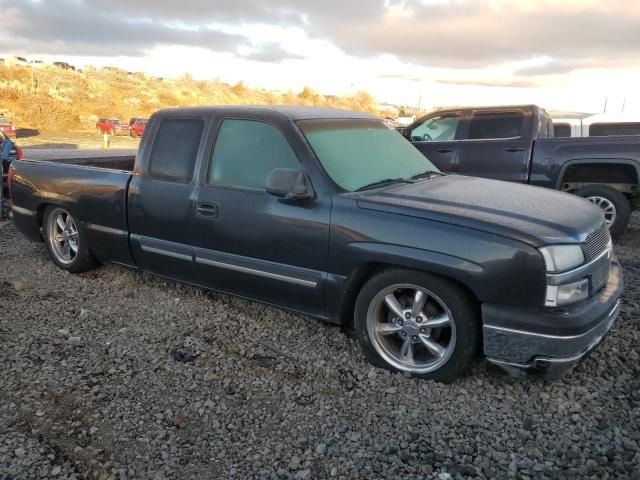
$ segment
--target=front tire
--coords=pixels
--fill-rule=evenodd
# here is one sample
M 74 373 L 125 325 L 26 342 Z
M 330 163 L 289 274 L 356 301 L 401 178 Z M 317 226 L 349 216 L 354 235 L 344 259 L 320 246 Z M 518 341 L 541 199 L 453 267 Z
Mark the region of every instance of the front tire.
M 588 200 L 602 209 L 609 229 L 612 237 L 616 237 L 623 233 L 629 222 L 631 211 L 630 201 L 619 191 L 607 185 L 592 185 L 577 190 L 575 194 Z
M 475 301 L 464 289 L 449 279 L 422 272 L 399 269 L 389 269 L 375 275 L 364 285 L 357 298 L 355 310 L 355 325 L 356 335 L 366 358 L 374 365 L 394 371 L 405 372 L 417 377 L 448 383 L 460 377 L 468 369 L 477 353 L 480 345 L 479 321 Z
M 85 229 L 67 209 L 55 206 L 49 206 L 45 209 L 43 224 L 43 232 L 46 246 L 50 256 L 54 263 L 61 268 L 73 273 L 79 273 L 93 269 L 97 266 L 97 262 L 89 249 L 88 240 Z

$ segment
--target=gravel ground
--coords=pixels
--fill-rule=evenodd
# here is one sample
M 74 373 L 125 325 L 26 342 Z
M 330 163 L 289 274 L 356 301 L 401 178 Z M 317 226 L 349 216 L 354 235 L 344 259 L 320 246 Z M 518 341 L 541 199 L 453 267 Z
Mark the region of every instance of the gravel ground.
M 70 275 L 50 263 L 42 245 L 29 243 L 8 223 L 0 224 L 0 426 L 0 479 L 29 478 L 155 479 L 284 478 L 398 478 L 581 478 L 640 478 L 640 256 L 640 218 L 636 217 L 629 233 L 616 246 L 626 271 L 627 288 L 621 316 L 607 340 L 573 372 L 560 381 L 516 380 L 488 373 L 483 365 L 451 386 L 416 380 L 370 367 L 361 354 L 355 341 L 338 328 L 264 306 L 207 292 L 111 265 L 83 275 Z M 195 337 L 203 354 L 190 363 L 177 362 L 170 352 L 184 350 L 185 337 Z

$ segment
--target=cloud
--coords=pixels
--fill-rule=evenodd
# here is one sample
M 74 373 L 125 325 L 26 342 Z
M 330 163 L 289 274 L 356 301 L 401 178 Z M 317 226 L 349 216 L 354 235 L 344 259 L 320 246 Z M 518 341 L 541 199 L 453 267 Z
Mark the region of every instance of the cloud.
M 540 87 L 541 83 L 533 80 L 518 78 L 509 78 L 505 79 L 501 78 L 489 78 L 483 79 L 470 77 L 461 79 L 447 78 L 438 75 L 426 76 L 417 76 L 401 74 L 386 74 L 377 77 L 381 79 L 409 81 L 419 83 L 431 82 L 443 85 L 461 85 L 468 86 L 491 87 L 524 88 L 533 88 Z
M 595 60 L 605 60 L 613 55 L 629 58 L 637 58 L 640 52 L 640 3 L 616 0 L 583 6 L 574 2 L 538 8 L 526 8 L 528 3 L 523 1 L 502 2 L 478 0 L 431 4 L 406 1 L 404 15 L 382 15 L 367 23 L 347 18 L 319 25 L 319 31 L 326 32 L 337 45 L 356 55 L 393 54 L 404 60 L 426 66 L 470 67 L 521 60 L 537 56 L 547 56 L 561 60 L 589 57 Z
M 145 51 L 154 47 L 175 45 L 205 48 L 215 52 L 236 52 L 240 47 L 253 45 L 245 35 L 228 33 L 209 26 L 171 24 L 151 20 L 147 18 L 132 18 L 112 10 L 97 8 L 87 2 L 72 2 L 65 0 L 49 0 L 45 3 L 28 0 L 8 0 L 0 2 L 2 10 L 2 35 L 8 38 L 21 49 L 53 54 L 66 53 L 80 55 L 113 56 L 137 56 L 144 55 Z
M 174 44 L 201 47 L 218 52 L 236 53 L 246 47 L 250 51 L 245 58 L 265 62 L 279 62 L 287 58 L 298 58 L 276 40 L 266 45 L 256 44 L 241 28 L 256 25 L 304 30 L 309 38 L 324 40 L 355 57 L 366 58 L 386 54 L 392 55 L 404 62 L 426 67 L 475 68 L 516 62 L 538 57 L 549 57 L 552 61 L 545 65 L 520 69 L 522 75 L 543 75 L 566 72 L 587 65 L 591 68 L 610 64 L 613 56 L 623 65 L 640 60 L 640 2 L 624 0 L 380 0 L 217 0 L 112 0 L 105 2 L 82 0 L 0 0 L 0 21 L 12 12 L 15 22 L 2 21 L 5 38 L 17 38 L 23 46 L 49 46 L 49 50 L 58 49 L 107 55 L 140 55 L 147 48 Z
M 286 50 L 278 43 L 267 43 L 248 53 L 242 55 L 245 59 L 254 61 L 270 63 L 279 63 L 285 60 L 298 59 L 302 59 L 307 58 L 301 55 L 294 54 Z

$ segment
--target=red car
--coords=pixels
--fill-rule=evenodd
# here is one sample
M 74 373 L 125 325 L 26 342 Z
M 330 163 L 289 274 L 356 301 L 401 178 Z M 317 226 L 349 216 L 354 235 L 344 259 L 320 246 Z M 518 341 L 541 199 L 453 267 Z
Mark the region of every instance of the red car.
M 11 123 L 4 117 L 0 116 L 0 132 L 4 133 L 6 135 L 11 137 L 15 137 L 16 135 L 16 131 L 15 126 Z
M 140 118 L 132 118 L 129 123 L 130 133 L 131 137 L 135 138 L 143 136 L 148 119 Z
M 113 136 L 116 135 L 129 135 L 129 126 L 125 123 L 118 119 L 100 118 L 96 125 L 96 130 L 98 134 L 108 134 Z

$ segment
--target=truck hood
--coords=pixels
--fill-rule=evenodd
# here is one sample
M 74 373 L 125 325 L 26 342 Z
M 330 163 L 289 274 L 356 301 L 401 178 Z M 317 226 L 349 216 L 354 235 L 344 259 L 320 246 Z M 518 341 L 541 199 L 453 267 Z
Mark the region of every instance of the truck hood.
M 583 242 L 589 234 L 603 224 L 604 216 L 601 210 L 584 199 L 568 194 L 552 190 L 507 182 L 455 175 L 449 175 L 409 184 L 400 183 L 391 187 L 363 192 L 356 195 L 359 208 L 399 214 L 457 225 L 520 240 L 535 247 L 546 244 Z

